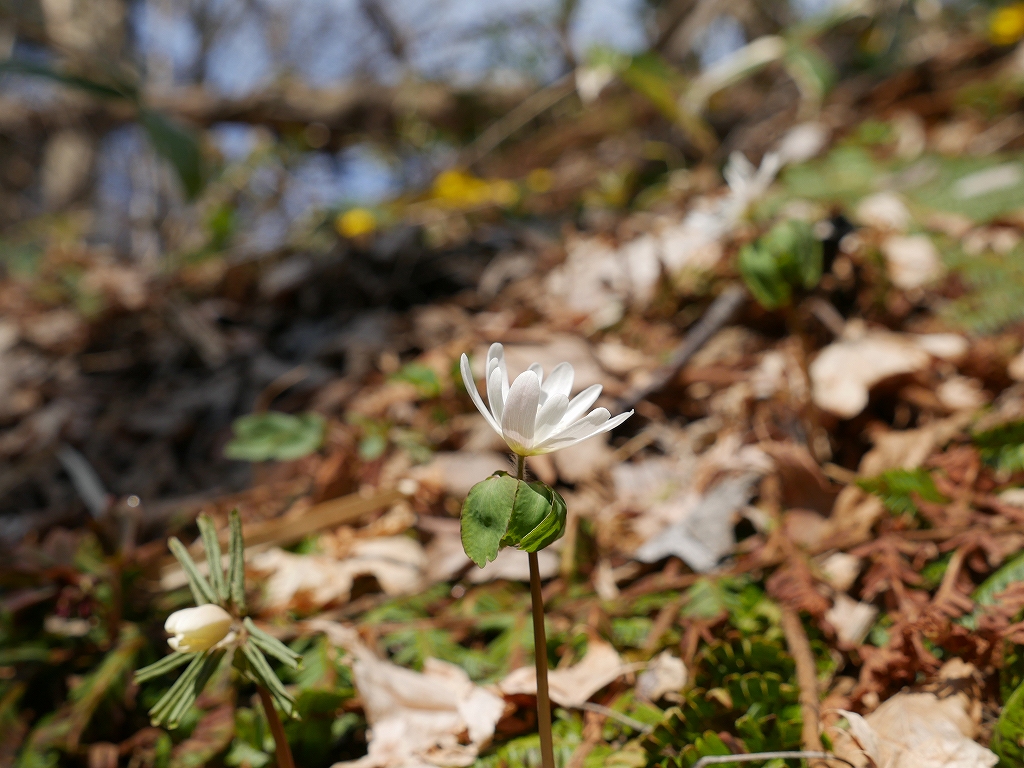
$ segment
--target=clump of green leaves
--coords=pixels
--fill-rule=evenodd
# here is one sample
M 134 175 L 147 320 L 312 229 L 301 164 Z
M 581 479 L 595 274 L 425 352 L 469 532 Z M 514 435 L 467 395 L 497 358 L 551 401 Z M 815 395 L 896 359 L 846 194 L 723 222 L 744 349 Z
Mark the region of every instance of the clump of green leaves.
M 876 477 L 858 480 L 857 484 L 864 490 L 879 496 L 886 508 L 893 514 L 913 514 L 919 511 L 914 497 L 935 503 L 944 503 L 948 501 L 937 489 L 929 472 L 922 467 L 911 470 L 896 468 L 887 471 Z
M 668 710 L 660 723 L 641 742 L 648 756 L 648 765 L 687 768 L 703 756 L 732 754 L 717 734 L 722 731 L 735 732 L 748 752 L 794 749 L 799 747 L 802 721 L 798 699 L 798 686 L 792 682 L 795 669 L 793 660 L 778 643 L 761 639 L 743 638 L 720 642 L 706 648 L 699 656 L 694 669 L 694 688 L 687 692 L 681 705 Z
M 779 223 L 755 242 L 744 246 L 738 257 L 738 267 L 745 284 L 759 303 L 767 309 L 775 309 L 791 304 L 794 287 L 809 290 L 814 288 L 821 278 L 823 257 L 821 243 L 814 235 L 809 224 L 798 220 L 788 220 Z
M 286 690 L 267 660 L 266 654 L 289 667 L 296 668 L 301 657 L 275 638 L 259 629 L 247 616 L 244 576 L 244 543 L 239 515 L 236 509 L 230 516 L 229 562 L 226 574 L 222 566 L 221 549 L 212 520 L 207 515 L 200 516 L 198 523 L 209 566 L 210 580 L 201 573 L 185 546 L 174 536 L 169 541 L 170 549 L 180 563 L 197 606 L 209 604 L 218 605 L 231 613 L 241 623 L 236 640 L 229 648 L 214 647 L 200 652 L 174 652 L 135 673 L 135 681 L 139 683 L 161 676 L 185 665 L 185 670 L 149 712 L 153 724 L 176 728 L 230 651 L 233 665 L 248 679 L 267 689 L 280 708 L 287 714 L 295 714 L 295 700 Z
M 537 552 L 564 535 L 567 513 L 565 501 L 556 491 L 542 483 L 518 480 L 502 470 L 472 487 L 463 507 L 461 518 L 461 537 L 465 553 L 480 567 L 493 560 L 502 547 L 513 546 L 525 552 Z
M 998 596 L 1012 584 L 1024 580 L 1024 551 L 1009 560 L 982 582 L 971 596 L 976 607 L 973 612 L 960 618 L 959 622 L 970 629 L 976 629 L 979 621 L 986 607 L 994 605 L 997 601 Z
M 945 261 L 952 271 L 956 272 L 969 289 L 967 293 L 945 305 L 941 313 L 943 317 L 954 325 L 977 334 L 993 333 L 1024 317 L 1024 247 L 1018 246 L 1006 254 L 987 252 L 975 255 L 968 255 L 958 250 L 951 250 L 945 254 Z
M 542 761 L 539 734 L 533 733 L 510 740 L 494 748 L 477 760 L 473 768 L 518 768 L 522 766 L 540 766 Z M 575 750 L 582 741 L 582 718 L 558 709 L 552 726 L 556 764 L 566 765 Z M 596 768 L 595 763 L 586 763 L 587 768 Z
M 1000 758 L 999 766 L 1018 766 L 1024 764 L 1024 683 L 1009 696 L 1004 705 L 993 731 L 990 747 Z
M 436 372 L 428 366 L 418 363 L 409 363 L 403 367 L 390 378 L 396 381 L 401 381 L 411 384 L 415 387 L 422 398 L 431 399 L 438 397 L 442 390 L 441 382 Z
M 982 460 L 1004 472 L 1011 473 L 1024 469 L 1024 420 L 1010 422 L 985 430 L 974 433 L 973 441 L 979 449 Z
M 235 420 L 233 424 L 234 438 L 225 448 L 225 454 L 228 458 L 255 462 L 272 460 L 287 461 L 304 457 L 318 450 L 322 445 L 325 433 L 325 419 L 320 415 L 312 412 L 296 415 L 273 411 L 246 415 Z

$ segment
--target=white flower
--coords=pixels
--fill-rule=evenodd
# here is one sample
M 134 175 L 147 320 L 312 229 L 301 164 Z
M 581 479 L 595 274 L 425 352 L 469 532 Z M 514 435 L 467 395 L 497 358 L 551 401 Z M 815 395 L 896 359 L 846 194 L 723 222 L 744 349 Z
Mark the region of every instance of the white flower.
M 601 384 L 588 387 L 570 401 L 568 397 L 573 385 L 574 369 L 568 362 L 558 364 L 545 382 L 541 366 L 535 363 L 509 385 L 502 344 L 494 343 L 488 351 L 485 375 L 489 409 L 484 403 L 475 384 L 467 355 L 461 355 L 461 370 L 464 382 L 476 407 L 515 453 L 524 456 L 543 454 L 569 447 L 598 434 L 609 431 L 627 419 L 633 411 L 611 418 L 608 409 L 598 408 L 584 415 L 601 394 Z
M 200 606 L 180 610 L 171 614 L 165 622 L 165 630 L 175 636 L 168 638 L 168 644 L 173 650 L 185 653 L 205 651 L 224 641 L 229 642 L 235 637 L 231 629 L 233 619 L 231 615 L 218 605 L 206 604 Z

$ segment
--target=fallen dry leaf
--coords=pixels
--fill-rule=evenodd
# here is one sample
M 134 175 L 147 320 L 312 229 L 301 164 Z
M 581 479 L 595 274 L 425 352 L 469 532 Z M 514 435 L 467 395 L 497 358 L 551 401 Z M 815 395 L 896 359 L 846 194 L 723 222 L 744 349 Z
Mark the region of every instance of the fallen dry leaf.
M 478 584 L 502 579 L 509 581 L 528 582 L 530 578 L 527 554 L 513 548 L 505 548 L 500 551 L 494 560 L 489 563 L 483 568 L 474 568 L 468 573 L 468 578 L 471 583 Z M 559 548 L 557 545 L 537 552 L 539 571 L 542 579 L 548 579 L 557 575 L 560 561 L 557 552 Z
M 963 693 L 942 699 L 933 693 L 899 693 L 884 702 L 873 712 L 865 717 L 841 709 L 841 714 L 847 719 L 852 743 L 840 740 L 836 744 L 836 754 L 847 759 L 867 757 L 872 768 L 992 768 L 999 760 L 994 753 L 973 741 L 978 726 L 969 715 L 967 698 Z
M 825 613 L 825 620 L 833 627 L 840 642 L 849 646 L 859 645 L 867 635 L 873 625 L 878 613 L 878 608 L 870 604 L 856 601 L 845 594 L 840 593 L 835 596 L 833 606 Z
M 821 351 L 809 367 L 814 402 L 821 408 L 843 418 L 851 418 L 861 412 L 868 403 L 870 389 L 876 384 L 888 378 L 926 369 L 930 364 L 932 355 L 941 359 L 955 359 L 967 351 L 966 339 L 952 334 L 899 334 L 878 330 L 870 330 L 833 343 Z
M 927 235 L 912 235 L 908 236 L 894 235 L 886 239 L 882 245 L 882 252 L 885 257 L 890 277 L 894 285 L 905 290 L 924 286 L 940 278 L 944 271 L 941 258 L 935 245 Z
M 722 558 L 732 553 L 736 545 L 734 527 L 737 521 L 737 513 L 747 504 L 754 494 L 754 486 L 760 475 L 746 474 L 739 477 L 725 479 L 693 505 L 686 513 L 684 518 L 645 542 L 634 554 L 634 558 L 642 562 L 652 563 L 672 555 L 679 557 L 696 572 L 705 573 L 714 569 Z
M 462 669 L 450 663 L 427 658 L 420 673 L 380 659 L 362 643 L 354 629 L 330 621 L 316 620 L 308 623 L 310 630 L 323 632 L 331 642 L 345 649 L 353 658 L 353 674 L 356 687 L 360 694 L 370 730 L 367 756 L 355 761 L 334 764 L 348 768 L 417 768 L 439 766 L 468 766 L 474 762 L 480 750 L 493 737 L 495 726 L 506 707 L 502 698 L 474 684 Z
M 626 664 L 612 646 L 602 640 L 593 638 L 589 641 L 587 651 L 582 660 L 569 668 L 550 670 L 548 676 L 550 697 L 553 702 L 564 707 L 577 707 L 589 700 L 592 695 L 619 677 L 631 671 L 632 667 Z M 497 685 L 504 695 L 526 694 L 536 695 L 536 668 L 530 666 L 516 669 Z
M 421 544 L 403 535 L 371 539 L 358 539 L 353 542 L 350 557 L 340 560 L 321 555 L 299 555 L 275 548 L 251 556 L 247 567 L 263 576 L 265 608 L 276 611 L 291 609 L 309 610 L 333 603 L 347 601 L 355 578 L 359 576 L 374 576 L 385 593 L 390 595 L 411 594 L 425 586 L 426 556 Z
M 666 650 L 659 654 L 649 663 L 647 667 L 637 678 L 636 689 L 637 693 L 651 701 L 656 701 L 662 698 L 669 698 L 669 694 L 675 694 L 675 698 L 679 698 L 679 694 L 686 685 L 688 680 L 688 671 L 683 661 Z
M 880 192 L 864 198 L 858 205 L 856 209 L 856 216 L 860 223 L 881 230 L 906 231 L 912 222 L 913 218 L 902 198 L 897 194 L 890 192 Z

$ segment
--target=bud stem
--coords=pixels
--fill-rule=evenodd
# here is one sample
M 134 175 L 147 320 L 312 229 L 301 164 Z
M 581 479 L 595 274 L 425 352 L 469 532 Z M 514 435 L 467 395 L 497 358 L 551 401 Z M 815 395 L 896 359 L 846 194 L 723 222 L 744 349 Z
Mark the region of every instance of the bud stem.
M 544 609 L 538 558 L 537 552 L 528 552 L 529 563 L 536 666 L 538 727 L 541 749 L 542 768 L 555 768 L 553 749 L 551 709 L 548 686 L 548 672 Z M 525 457 L 517 454 L 517 480 L 524 480 L 525 470 Z
M 278 768 L 295 768 L 294 760 L 286 736 L 283 726 L 274 706 L 271 694 L 264 686 L 258 684 L 257 688 L 261 701 L 275 744 L 276 763 Z

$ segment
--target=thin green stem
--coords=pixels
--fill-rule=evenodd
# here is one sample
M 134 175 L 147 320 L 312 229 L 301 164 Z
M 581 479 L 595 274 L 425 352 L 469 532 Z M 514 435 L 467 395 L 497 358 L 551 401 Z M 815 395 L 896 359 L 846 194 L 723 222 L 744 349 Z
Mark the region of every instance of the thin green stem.
M 529 563 L 536 666 L 538 727 L 541 749 L 542 768 L 555 768 L 553 749 L 551 706 L 548 683 L 547 648 L 545 630 L 544 606 L 537 553 L 531 551 L 528 555 Z M 525 457 L 517 454 L 517 479 L 523 480 L 525 473 Z
M 263 685 L 258 685 L 257 688 L 268 723 L 275 742 L 275 748 L 277 768 L 295 768 L 295 763 L 284 730 L 283 725 L 275 709 L 270 692 Z

